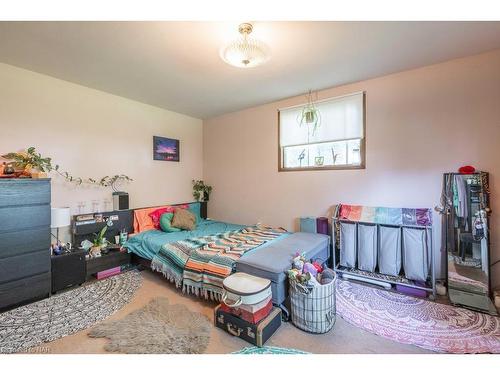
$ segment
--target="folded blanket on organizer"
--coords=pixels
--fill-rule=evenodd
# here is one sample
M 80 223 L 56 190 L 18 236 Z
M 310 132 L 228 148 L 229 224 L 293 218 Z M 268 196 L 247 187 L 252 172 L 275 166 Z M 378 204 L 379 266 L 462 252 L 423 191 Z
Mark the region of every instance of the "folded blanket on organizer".
M 151 268 L 156 271 L 163 273 L 166 278 L 175 284 L 177 288 L 182 288 L 183 292 L 190 293 L 217 300 L 222 296 L 222 281 L 234 271 L 236 261 L 247 252 L 269 241 L 277 238 L 284 234 L 287 230 L 259 225 L 260 226 L 249 227 L 236 231 L 230 231 L 215 235 L 189 239 L 166 244 L 161 249 L 152 259 Z
M 425 208 L 398 208 L 362 206 L 341 204 L 339 218 L 344 220 L 368 222 L 380 224 L 399 225 L 432 226 L 432 213 L 431 209 Z

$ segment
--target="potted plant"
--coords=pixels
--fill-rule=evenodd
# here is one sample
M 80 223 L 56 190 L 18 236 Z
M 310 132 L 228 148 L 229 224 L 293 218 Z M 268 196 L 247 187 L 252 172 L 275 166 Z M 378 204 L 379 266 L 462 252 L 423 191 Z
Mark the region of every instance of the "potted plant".
M 299 122 L 299 126 L 305 124 L 312 127 L 312 135 L 314 135 L 317 129 L 321 124 L 321 114 L 319 110 L 315 106 L 311 89 L 306 97 L 307 97 L 307 103 L 302 109 L 298 116 L 297 121 Z
M 51 158 L 45 158 L 39 153 L 37 153 L 34 147 L 30 147 L 24 152 L 14 152 L 3 155 L 1 157 L 8 160 L 12 161 L 13 166 L 19 170 L 23 170 L 27 174 L 31 175 L 32 178 L 42 178 L 47 177 L 47 172 L 52 171 Z
M 200 201 L 208 201 L 209 199 L 210 194 L 212 190 L 212 186 L 206 185 L 203 180 L 192 180 L 193 186 L 193 196 L 195 200 Z
M 105 234 L 108 228 L 107 225 L 102 228 L 100 232 L 94 234 L 94 239 L 92 242 L 92 246 L 89 251 L 90 256 L 93 257 L 97 257 L 101 255 L 101 252 L 105 253 L 106 252 L 106 248 L 109 242 L 105 237 Z
M 115 192 L 117 189 L 117 185 L 123 182 L 130 182 L 134 180 L 123 174 L 111 176 L 106 176 L 100 179 L 86 178 L 76 177 L 65 171 L 62 172 L 58 164 L 53 165 L 51 157 L 42 157 L 42 155 L 36 151 L 35 147 L 29 147 L 26 151 L 20 152 L 13 152 L 0 156 L 3 158 L 12 161 L 13 166 L 19 169 L 23 170 L 34 178 L 38 178 L 47 177 L 47 172 L 54 172 L 63 177 L 66 181 L 74 183 L 78 185 L 84 184 L 98 185 L 104 187 L 111 187 Z

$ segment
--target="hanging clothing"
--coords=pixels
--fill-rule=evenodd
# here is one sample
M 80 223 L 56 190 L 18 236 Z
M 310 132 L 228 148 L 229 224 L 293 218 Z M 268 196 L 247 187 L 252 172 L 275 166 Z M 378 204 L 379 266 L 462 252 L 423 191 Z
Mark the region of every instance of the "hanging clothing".
M 453 197 L 455 209 L 458 217 L 462 218 L 465 226 L 465 230 L 468 230 L 468 215 L 469 217 L 468 208 L 467 189 L 466 184 L 466 180 L 460 175 L 454 175 L 454 188 Z

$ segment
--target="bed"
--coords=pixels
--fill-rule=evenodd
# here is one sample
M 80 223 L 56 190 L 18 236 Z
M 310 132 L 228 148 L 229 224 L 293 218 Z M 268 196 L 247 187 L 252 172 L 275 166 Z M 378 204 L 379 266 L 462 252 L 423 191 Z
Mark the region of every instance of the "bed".
M 198 222 L 195 230 L 191 231 L 186 231 L 167 233 L 160 230 L 147 230 L 133 236 L 126 242 L 125 246 L 129 252 L 134 254 L 144 259 L 151 261 L 155 255 L 159 252 L 162 246 L 166 244 L 188 239 L 212 235 L 229 231 L 235 231 L 243 228 L 246 226 L 227 223 L 218 221 L 202 219 L 202 220 Z
M 233 272 L 240 271 L 272 280 L 273 303 L 281 306 L 287 295 L 285 271 L 291 267 L 292 259 L 297 251 L 306 252 L 308 257 L 324 261 L 329 258 L 329 247 L 330 241 L 328 236 L 312 233 L 290 233 L 283 229 L 260 225 L 247 226 L 206 219 L 206 215 L 199 215 L 196 230 L 167 233 L 153 229 L 144 230 L 130 237 L 124 247 L 144 264 L 154 271 L 162 273 L 166 279 L 173 283 L 185 293 L 192 294 L 208 299 L 219 301 L 223 292 L 222 281 Z

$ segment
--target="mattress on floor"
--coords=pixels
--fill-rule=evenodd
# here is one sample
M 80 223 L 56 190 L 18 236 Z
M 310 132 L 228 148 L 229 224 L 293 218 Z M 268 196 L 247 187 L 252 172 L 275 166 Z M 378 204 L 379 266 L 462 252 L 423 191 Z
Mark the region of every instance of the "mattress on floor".
M 330 237 L 326 235 L 314 233 L 297 232 L 258 248 L 250 252 L 236 262 L 236 271 L 243 272 L 256 276 L 266 278 L 272 281 L 273 303 L 280 304 L 285 300 L 287 293 L 287 278 L 286 271 L 290 269 L 292 265 L 292 261 L 298 251 L 300 253 L 305 252 L 307 259 L 317 260 L 321 262 L 327 261 L 329 257 Z

